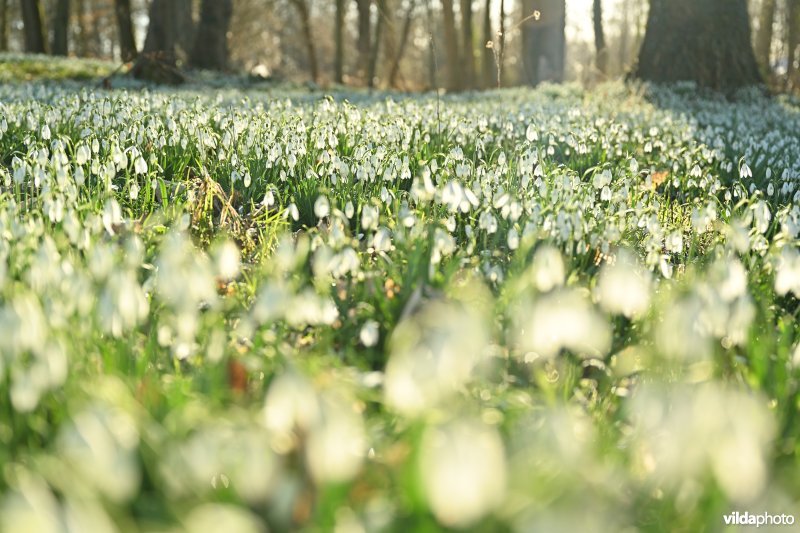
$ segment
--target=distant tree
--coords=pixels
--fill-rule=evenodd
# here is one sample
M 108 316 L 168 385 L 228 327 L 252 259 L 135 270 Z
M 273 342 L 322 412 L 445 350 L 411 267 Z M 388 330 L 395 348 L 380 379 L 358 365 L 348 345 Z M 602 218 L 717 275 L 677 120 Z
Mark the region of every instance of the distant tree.
M 371 6 L 372 0 L 356 0 L 358 20 L 358 36 L 357 40 L 358 62 L 358 75 L 363 81 L 367 81 L 371 49 L 371 33 L 372 29 L 371 20 Z
M 8 0 L 0 0 L 0 51 L 7 51 L 9 47 L 9 39 L 8 35 L 9 17 Z
M 387 17 L 386 10 L 386 0 L 376 0 L 378 11 L 378 16 L 375 24 L 374 33 L 371 41 L 372 43 L 369 58 L 366 79 L 366 85 L 370 88 L 374 88 L 377 76 L 377 69 L 378 61 L 382 39 L 383 28 Z
M 390 70 L 388 81 L 390 87 L 397 87 L 397 78 L 400 72 L 400 65 L 406 50 L 409 39 L 414 18 L 414 12 L 416 5 L 416 0 L 408 0 L 402 26 L 399 43 L 396 47 Z
M 483 21 L 482 28 L 483 32 L 482 39 L 482 74 L 483 82 L 482 86 L 485 88 L 490 88 L 494 86 L 496 77 L 495 68 L 495 58 L 493 50 L 488 44 L 494 40 L 494 35 L 491 22 L 491 10 L 492 0 L 485 0 L 483 15 Z
M 186 59 L 191 51 L 194 33 L 191 0 L 152 0 L 148 14 L 149 24 L 143 49 L 143 53 L 150 55 L 157 54 L 173 64 L 179 59 Z
M 770 60 L 773 36 L 774 23 L 776 11 L 776 0 L 763 0 L 761 6 L 759 17 L 759 26 L 755 38 L 754 50 L 756 59 L 764 74 L 769 74 L 771 67 Z
M 453 0 L 442 0 L 442 9 L 443 29 L 444 43 L 446 55 L 447 89 L 452 91 L 456 91 L 462 89 L 458 38 L 457 34 L 453 4 Z
M 314 42 L 315 38 L 312 30 L 310 10 L 307 0 L 290 0 L 292 5 L 294 6 L 300 19 L 304 40 L 306 47 L 311 75 L 312 80 L 317 84 L 319 80 L 319 72 L 315 46 Z
M 462 61 L 463 63 L 463 88 L 471 89 L 475 87 L 475 61 L 473 31 L 473 23 L 472 0 L 461 0 L 460 4 L 461 10 L 462 49 L 463 53 Z
M 114 0 L 114 6 L 118 30 L 120 50 L 122 60 L 126 62 L 135 59 L 138 53 L 134 33 L 134 28 L 131 13 L 131 0 Z
M 194 67 L 220 71 L 228 69 L 228 48 L 227 35 L 233 13 L 233 0 L 202 0 L 200 20 L 193 49 L 189 63 Z
M 631 0 L 623 0 L 620 6 L 620 33 L 619 46 L 618 50 L 619 54 L 618 58 L 619 62 L 620 71 L 624 72 L 627 68 L 629 58 L 631 19 Z
M 525 81 L 530 85 L 535 86 L 544 81 L 562 82 L 564 78 L 564 67 L 566 44 L 566 7 L 565 0 L 543 0 L 536 2 L 529 0 L 523 0 L 523 7 L 522 38 L 523 44 L 523 61 Z M 538 11 L 539 17 L 531 16 Z
M 602 0 L 593 0 L 593 24 L 596 59 L 596 67 L 599 74 L 603 77 L 608 76 L 608 51 L 604 32 L 603 21 L 603 15 Z
M 87 0 L 76 0 L 76 16 L 75 47 L 77 55 L 81 57 L 87 57 L 89 54 L 89 38 L 90 32 L 88 26 L 88 13 Z
M 23 22 L 24 38 L 25 51 L 29 53 L 45 53 L 46 51 L 44 34 L 42 22 L 41 7 L 38 0 L 21 0 L 20 4 Z
M 53 37 L 51 49 L 52 54 L 58 56 L 66 56 L 68 53 L 68 33 L 70 14 L 70 0 L 56 0 L 55 4 L 55 8 L 52 20 L 53 32 Z
M 651 7 L 644 40 L 635 74 L 638 78 L 651 82 L 664 83 L 688 80 L 697 82 L 699 85 L 717 90 L 728 90 L 758 84 L 762 81 L 751 43 L 751 30 L 746 0 L 651 0 Z
M 335 45 L 334 70 L 334 81 L 339 84 L 343 83 L 344 77 L 344 30 L 346 10 L 346 0 L 336 0 L 335 9 L 334 35 Z
M 787 7 L 786 11 L 787 21 L 787 35 L 786 42 L 788 54 L 787 55 L 787 69 L 786 84 L 787 88 L 800 88 L 800 66 L 797 62 L 800 57 L 800 0 L 787 0 Z

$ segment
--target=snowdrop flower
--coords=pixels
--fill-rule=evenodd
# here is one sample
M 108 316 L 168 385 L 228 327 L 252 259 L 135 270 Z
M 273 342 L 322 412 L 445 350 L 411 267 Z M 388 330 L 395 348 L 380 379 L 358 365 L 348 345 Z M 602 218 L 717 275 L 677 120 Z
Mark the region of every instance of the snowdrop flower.
M 665 243 L 665 247 L 669 252 L 676 253 L 682 253 L 684 244 L 683 241 L 683 236 L 682 231 L 678 230 L 669 234 L 666 239 Z
M 116 235 L 116 227 L 122 224 L 122 214 L 121 209 L 116 200 L 112 198 L 106 201 L 102 217 L 103 225 L 108 233 L 112 236 Z
M 796 247 L 786 246 L 782 250 L 777 262 L 775 282 L 775 290 L 778 294 L 783 295 L 792 292 L 796 297 L 800 298 L 800 254 Z
M 758 232 L 762 234 L 766 233 L 769 227 L 772 216 L 770 212 L 769 207 L 765 201 L 761 200 L 751 207 L 752 208 L 754 219 L 755 227 Z
M 142 175 L 146 174 L 148 170 L 148 166 L 146 162 L 142 156 L 140 156 L 135 159 L 134 166 L 134 170 L 137 175 Z
M 546 245 L 538 249 L 534 258 L 530 271 L 531 279 L 535 287 L 542 292 L 548 292 L 555 288 L 564 284 L 566 274 L 564 262 L 560 252 L 552 246 Z
M 637 263 L 635 256 L 628 251 L 622 251 L 618 254 L 615 263 L 605 265 L 600 273 L 595 293 L 602 307 L 610 313 L 621 314 L 629 318 L 638 318 L 648 310 L 650 301 L 650 273 Z
M 367 205 L 363 205 L 361 213 L 361 225 L 362 229 L 367 230 L 373 229 L 377 228 L 379 221 L 379 211 L 377 207 Z
M 216 260 L 217 272 L 222 279 L 228 280 L 236 278 L 239 274 L 241 258 L 238 247 L 232 241 L 226 241 L 218 247 L 215 254 Z
M 478 421 L 463 419 L 428 428 L 423 436 L 420 446 L 420 458 L 419 467 L 425 494 L 434 515 L 441 524 L 447 527 L 464 528 L 474 524 L 501 504 L 504 499 L 506 487 L 506 463 L 502 440 L 496 430 Z
M 752 178 L 753 174 L 751 169 L 746 162 L 743 161 L 740 170 L 739 175 L 740 173 L 740 179 L 745 180 L 743 179 Z
M 379 227 L 376 231 L 374 236 L 372 240 L 372 245 L 376 252 L 387 252 L 391 251 L 392 247 L 392 242 L 391 233 L 388 229 L 384 227 Z
M 324 195 L 319 195 L 314 204 L 314 211 L 316 218 L 321 219 L 327 217 L 330 213 L 330 204 L 328 200 Z
M 563 348 L 583 357 L 604 357 L 611 346 L 611 330 L 606 320 L 576 290 L 562 289 L 538 298 L 533 304 L 523 305 L 516 319 L 517 335 L 517 345 L 526 360 L 540 358 L 549 359 L 555 357 Z
M 361 328 L 359 335 L 359 339 L 365 347 L 374 347 L 378 342 L 380 337 L 379 330 L 379 325 L 377 321 L 373 320 L 367 320 Z
M 400 323 L 395 329 L 389 342 L 389 358 L 386 368 L 384 392 L 387 405 L 397 412 L 409 416 L 417 416 L 447 400 L 471 380 L 473 371 L 483 356 L 488 337 L 482 317 L 473 310 L 467 309 L 461 305 L 442 302 L 432 302 L 415 316 Z

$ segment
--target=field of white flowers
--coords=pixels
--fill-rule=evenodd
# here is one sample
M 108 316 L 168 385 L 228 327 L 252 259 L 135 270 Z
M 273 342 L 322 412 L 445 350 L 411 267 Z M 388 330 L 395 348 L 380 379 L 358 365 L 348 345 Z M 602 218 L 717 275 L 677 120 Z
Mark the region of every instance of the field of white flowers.
M 690 87 L 657 90 L 608 85 L 589 92 L 572 87 L 501 91 L 479 96 L 323 95 L 276 90 L 100 90 L 76 84 L 0 85 L 0 531 L 94 531 L 432 531 L 451 528 L 485 531 L 691 531 L 722 529 L 724 514 L 734 511 L 789 513 L 800 519 L 800 251 L 800 104 L 743 93 L 735 102 L 698 96 Z

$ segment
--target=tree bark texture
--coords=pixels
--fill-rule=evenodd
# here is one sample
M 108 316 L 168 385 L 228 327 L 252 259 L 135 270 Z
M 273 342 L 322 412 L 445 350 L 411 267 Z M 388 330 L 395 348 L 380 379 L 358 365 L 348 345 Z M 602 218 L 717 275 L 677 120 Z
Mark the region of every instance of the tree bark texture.
M 309 7 L 307 0 L 290 0 L 294 6 L 300 19 L 301 26 L 306 47 L 307 55 L 312 81 L 317 84 L 319 80 L 319 72 L 313 33 L 311 23 L 311 17 Z
M 459 46 L 453 6 L 453 0 L 442 0 L 443 33 L 446 56 L 447 85 L 447 89 L 451 91 L 456 91 L 460 90 L 462 86 L 459 51 Z
M 358 36 L 357 40 L 358 62 L 358 74 L 361 79 L 366 82 L 368 76 L 371 45 L 371 0 L 356 0 L 358 19 Z
M 608 51 L 605 38 L 603 23 L 603 15 L 602 0 L 593 0 L 593 24 L 596 59 L 596 66 L 597 70 L 602 77 L 606 77 L 608 73 Z
M 70 0 L 56 0 L 54 14 L 52 19 L 53 29 L 53 37 L 51 49 L 52 54 L 58 56 L 64 56 L 68 55 L 68 33 L 70 14 Z
M 45 53 L 46 51 L 42 20 L 41 6 L 38 0 L 21 0 L 20 4 L 23 23 L 23 31 L 25 51 L 29 53 Z
M 522 23 L 522 36 L 524 76 L 526 82 L 531 86 L 535 86 L 545 81 L 562 82 L 564 78 L 564 65 L 566 46 L 565 30 L 566 22 L 566 7 L 565 0 L 543 0 L 536 2 L 529 0 L 524 0 L 524 19 L 537 10 L 541 13 L 539 18 L 530 18 Z
M 462 41 L 463 58 L 462 59 L 464 67 L 463 88 L 470 89 L 475 88 L 475 59 L 474 50 L 473 25 L 472 0 L 461 0 L 460 6 L 461 8 L 461 19 Z
M 635 76 L 643 80 L 658 83 L 668 83 L 682 81 L 694 81 L 700 86 L 722 91 L 760 84 L 762 81 L 751 43 L 751 30 L 746 0 L 652 0 L 644 39 Z
M 119 36 L 120 53 L 123 61 L 127 62 L 136 58 L 138 52 L 135 40 L 134 29 L 131 14 L 131 0 L 115 0 L 115 14 L 118 28 Z
M 344 0 L 336 0 L 335 23 L 334 34 L 335 44 L 334 73 L 334 81 L 342 85 L 344 74 L 344 30 L 346 5 Z
M 228 68 L 228 44 L 227 35 L 233 13 L 233 0 L 203 0 L 201 10 L 200 20 L 196 34 L 196 38 L 190 59 L 190 64 L 196 68 L 223 71 Z

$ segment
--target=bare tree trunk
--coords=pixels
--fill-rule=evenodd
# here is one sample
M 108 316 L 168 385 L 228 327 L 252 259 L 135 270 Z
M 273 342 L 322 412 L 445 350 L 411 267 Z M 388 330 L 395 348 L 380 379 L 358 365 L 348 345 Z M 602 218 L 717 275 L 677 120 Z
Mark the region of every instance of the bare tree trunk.
M 370 89 L 374 88 L 377 75 L 377 64 L 380 51 L 381 36 L 386 15 L 385 10 L 386 7 L 385 0 L 377 0 L 378 10 L 378 17 L 375 26 L 375 32 L 372 40 L 373 44 L 371 50 L 367 75 L 367 85 Z
M 398 37 L 397 33 L 398 7 L 395 0 L 378 0 L 378 17 L 383 20 L 383 26 L 380 32 L 375 32 L 380 34 L 382 50 L 381 55 L 383 59 L 380 63 L 388 67 L 385 71 L 386 85 L 397 53 Z M 376 74 L 380 74 L 376 64 Z
M 195 29 L 195 24 L 193 14 L 193 0 L 169 0 L 171 5 L 172 13 L 171 17 L 172 25 L 172 30 L 175 36 L 174 41 L 176 49 L 179 59 L 189 62 L 198 38 L 199 32 L 199 27 Z M 232 0 L 220 0 L 222 1 L 212 3 L 220 4 L 211 9 L 222 10 L 226 9 L 227 5 L 232 3 Z M 205 0 L 201 3 L 201 19 L 206 4 Z
M 787 67 L 786 88 L 796 88 L 800 87 L 800 65 L 795 64 L 798 58 L 798 47 L 800 47 L 800 0 L 787 0 Z
M 89 32 L 87 18 L 86 0 L 76 0 L 77 22 L 77 55 L 80 57 L 87 57 L 89 54 Z
M 120 51 L 123 62 L 127 62 L 135 59 L 138 53 L 135 40 L 134 32 L 134 28 L 131 15 L 131 0 L 115 0 L 115 12 L 119 36 Z
M 55 11 L 52 19 L 53 29 L 53 37 L 51 49 L 52 55 L 60 56 L 64 56 L 68 55 L 68 33 L 70 10 L 70 4 L 69 0 L 56 0 Z
M 564 64 L 566 44 L 565 32 L 566 20 L 566 9 L 565 0 L 540 0 L 536 2 L 529 0 L 522 5 L 525 7 L 524 14 L 528 15 L 538 9 L 541 14 L 539 18 L 527 18 L 522 24 L 523 56 L 523 63 L 525 79 L 529 85 L 535 86 L 544 81 L 562 82 L 564 77 Z
M 453 0 L 442 0 L 442 13 L 443 19 L 445 47 L 447 64 L 447 79 L 448 77 L 447 89 L 451 91 L 459 91 L 462 87 L 460 72 L 460 60 L 458 48 L 458 42 L 453 5 Z
M 498 41 L 499 50 L 496 59 L 496 78 L 497 87 L 500 88 L 502 81 L 502 76 L 504 64 L 505 50 L 506 19 L 505 0 L 500 0 L 499 26 Z
M 426 12 L 426 18 L 428 38 L 428 74 L 430 89 L 438 91 L 439 90 L 437 78 L 437 66 L 435 44 L 433 37 L 436 25 L 430 0 L 425 2 Z
M 174 29 L 175 20 L 173 11 L 177 4 L 170 0 L 152 0 L 148 13 L 149 25 L 143 49 L 130 73 L 136 78 L 158 83 L 179 84 L 186 79 L 177 68 L 176 35 Z
M 607 77 L 608 59 L 608 52 L 605 39 L 603 24 L 603 17 L 602 0 L 593 0 L 593 20 L 594 36 L 596 55 L 596 69 L 603 78 Z
M 358 75 L 366 83 L 369 71 L 370 50 L 371 44 L 371 0 L 356 0 L 358 15 L 358 38 L 357 42 L 358 54 Z
M 629 57 L 630 25 L 630 0 L 624 0 L 622 7 L 620 33 L 619 56 L 619 72 L 626 73 Z
M 494 85 L 495 71 L 495 58 L 493 50 L 489 47 L 488 43 L 494 41 L 494 36 L 491 25 L 491 8 L 492 0 L 485 0 L 483 16 L 483 32 L 482 55 L 482 67 L 483 87 L 488 89 Z
M 472 0 L 461 0 L 461 19 L 462 41 L 464 72 L 463 88 L 471 89 L 475 87 L 475 62 L 473 32 L 473 23 Z
M 776 4 L 775 0 L 763 0 L 759 17 L 759 27 L 756 35 L 754 49 L 756 59 L 764 74 L 768 76 L 771 71 L 770 55 L 772 43 L 774 22 L 776 9 Z
M 0 0 L 0 51 L 7 51 L 9 46 L 8 33 L 8 0 Z
M 25 51 L 29 53 L 45 53 L 46 51 L 41 12 L 41 7 L 38 0 L 22 0 L 20 5 L 23 21 Z
M 645 37 L 636 72 L 637 78 L 658 83 L 665 83 L 690 80 L 714 90 L 727 90 L 763 83 L 751 44 L 751 33 L 746 0 L 652 0 Z
M 335 25 L 335 46 L 334 75 L 334 81 L 339 84 L 343 84 L 344 64 L 344 34 L 345 12 L 345 0 L 336 0 Z
M 311 77 L 314 83 L 318 83 L 319 79 L 318 65 L 317 60 L 309 8 L 306 0 L 290 0 L 295 7 L 299 15 L 305 42 L 306 46 Z
M 400 71 L 400 65 L 406 49 L 410 34 L 411 29 L 413 22 L 413 15 L 416 4 L 416 0 L 410 0 L 408 4 L 404 19 L 400 42 L 398 46 L 391 66 L 388 84 L 391 87 L 396 87 L 396 81 Z
M 196 33 L 196 37 L 189 63 L 196 68 L 223 71 L 228 68 L 228 49 L 227 34 L 233 13 L 233 0 L 203 0 L 199 25 Z

